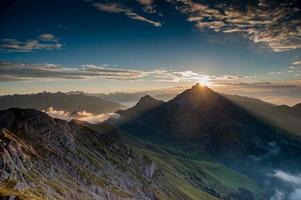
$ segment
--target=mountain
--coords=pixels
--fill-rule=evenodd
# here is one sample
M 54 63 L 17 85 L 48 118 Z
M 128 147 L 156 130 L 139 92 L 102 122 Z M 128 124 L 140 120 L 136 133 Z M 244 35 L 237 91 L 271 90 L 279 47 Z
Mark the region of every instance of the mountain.
M 179 139 L 189 141 L 199 141 L 208 148 L 208 150 L 217 151 L 214 153 L 224 153 L 233 151 L 241 154 L 246 153 L 244 149 L 255 151 L 254 146 L 249 140 L 255 134 L 270 139 L 277 130 L 270 126 L 263 123 L 248 112 L 222 96 L 205 86 L 196 85 L 185 91 L 166 103 L 140 115 L 128 123 L 124 124 L 123 128 L 131 134 L 144 138 L 150 137 L 155 139 L 160 138 L 160 140 Z
M 193 200 L 206 199 L 210 200 L 223 199 L 251 199 L 265 196 L 264 192 L 252 179 L 233 171 L 218 163 L 203 154 L 194 153 L 186 154 L 178 149 L 157 146 L 134 139 L 125 135 L 111 134 L 111 132 L 117 132 L 116 128 L 107 126 L 105 132 L 100 130 L 96 131 L 83 125 L 87 124 L 75 120 L 68 122 L 58 119 L 54 119 L 42 112 L 31 109 L 13 109 L 0 111 L 0 185 L 0 199 L 99 199 L 120 200 L 124 199 L 157 200 L 171 199 L 178 200 Z
M 126 121 L 134 118 L 138 116 L 143 113 L 148 111 L 163 104 L 164 102 L 165 101 L 157 100 L 148 95 L 141 97 L 137 104 L 134 106 L 128 109 L 124 110 L 118 110 L 116 113 L 120 114 L 122 121 L 126 120 Z
M 301 136 L 301 104 L 298 104 L 292 107 L 286 105 L 282 105 L 278 106 L 257 99 L 235 95 L 229 95 L 223 94 L 223 96 L 231 101 L 236 104 L 247 110 L 251 113 L 276 127 L 283 129 L 292 134 Z
M 301 159 L 297 158 L 301 151 L 301 141 L 300 137 L 290 134 L 284 130 L 268 123 L 239 105 L 208 88 L 198 84 L 178 95 L 173 99 L 155 108 L 143 113 L 134 119 L 119 126 L 123 131 L 140 139 L 155 144 L 167 146 L 185 146 L 192 147 L 187 152 L 198 150 L 206 152 L 212 157 L 218 160 L 233 169 L 250 176 L 263 184 L 267 182 L 271 182 L 269 175 L 274 173 L 274 170 L 280 169 L 296 173 L 301 173 L 301 170 L 295 170 L 295 166 L 301 165 Z M 274 190 L 275 184 L 265 185 L 265 187 Z
M 133 106 L 138 100 L 144 96 L 149 95 L 150 95 L 155 98 L 158 99 L 165 101 L 169 100 L 175 97 L 178 93 L 183 91 L 188 88 L 184 87 L 174 87 L 170 88 L 158 89 L 153 90 L 149 90 L 134 92 L 117 92 L 105 94 L 103 93 L 85 93 L 86 95 L 99 97 L 103 99 L 115 102 L 119 102 L 123 105 L 128 105 Z M 84 93 L 80 91 L 76 91 L 72 92 L 69 92 L 75 94 L 80 93 Z
M 39 110 L 44 110 L 50 107 L 52 107 L 57 110 L 63 110 L 67 112 L 82 111 L 84 110 L 96 114 L 105 113 L 109 112 L 113 112 L 123 107 L 122 105 L 110 101 L 104 100 L 100 98 L 89 96 L 82 94 L 67 94 L 59 92 L 57 93 L 49 93 L 45 92 L 43 93 L 24 95 L 9 95 L 0 97 L 0 110 L 16 107 L 21 108 L 31 108 Z
M 300 117 L 301 119 L 301 103 L 297 104 L 292 107 L 292 113 L 293 111 L 295 115 Z

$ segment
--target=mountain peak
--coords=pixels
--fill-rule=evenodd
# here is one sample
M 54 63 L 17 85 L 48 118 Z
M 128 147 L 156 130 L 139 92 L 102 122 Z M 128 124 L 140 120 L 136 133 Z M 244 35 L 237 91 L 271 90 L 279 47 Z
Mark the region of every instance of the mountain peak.
M 142 104 L 143 102 L 143 104 L 147 103 L 147 104 L 155 102 L 156 102 L 160 101 L 154 98 L 149 95 L 144 95 L 146 96 L 141 97 L 137 104 Z
M 179 102 L 182 104 L 189 105 L 187 104 L 195 105 L 199 105 L 200 102 L 209 101 L 207 102 L 215 101 L 218 97 L 219 95 L 215 92 L 206 86 L 203 86 L 198 83 L 186 90 L 180 94 L 175 97 L 174 100 L 175 102 Z
M 127 120 L 138 116 L 139 115 L 154 108 L 159 106 L 165 102 L 154 98 L 149 95 L 144 95 L 146 96 L 141 97 L 139 101 L 138 101 L 136 105 L 126 110 L 120 110 L 116 112 L 121 115 L 124 118 L 122 119 L 127 119 Z
M 208 87 L 204 85 L 199 84 L 201 83 L 197 83 L 191 87 L 191 90 L 196 91 L 202 92 L 206 91 L 215 92 L 212 90 Z

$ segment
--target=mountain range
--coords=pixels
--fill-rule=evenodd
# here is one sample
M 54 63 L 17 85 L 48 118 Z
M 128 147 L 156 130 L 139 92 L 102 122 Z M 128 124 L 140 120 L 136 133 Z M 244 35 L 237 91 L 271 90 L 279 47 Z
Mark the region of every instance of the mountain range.
M 0 193 L 4 198 L 15 197 L 22 199 L 149 199 L 157 200 L 176 199 L 194 200 L 205 199 L 245 200 L 258 199 L 276 199 L 280 192 L 283 199 L 294 200 L 290 197 L 301 189 L 299 179 L 301 159 L 301 139 L 297 132 L 291 133 L 273 120 L 270 114 L 262 115 L 266 110 L 257 111 L 259 105 L 269 111 L 282 110 L 298 118 L 298 109 L 272 106 L 256 100 L 216 93 L 208 87 L 197 84 L 181 93 L 171 100 L 164 102 L 148 96 L 142 97 L 134 107 L 116 111 L 121 117 L 115 121 L 111 120 L 100 124 L 91 124 L 77 120 L 67 121 L 52 118 L 45 113 L 32 109 L 24 109 L 16 108 L 0 111 L 0 153 L 1 158 Z
M 113 112 L 124 107 L 118 103 L 113 102 L 96 97 L 90 96 L 83 94 L 68 94 L 60 92 L 54 93 L 42 92 L 44 93 L 21 95 L 8 95 L 0 97 L 0 110 L 17 107 L 20 108 L 31 108 L 39 110 L 45 110 L 50 107 L 51 107 L 57 110 L 62 110 L 70 113 L 80 111 L 85 111 L 96 114 L 111 112 Z

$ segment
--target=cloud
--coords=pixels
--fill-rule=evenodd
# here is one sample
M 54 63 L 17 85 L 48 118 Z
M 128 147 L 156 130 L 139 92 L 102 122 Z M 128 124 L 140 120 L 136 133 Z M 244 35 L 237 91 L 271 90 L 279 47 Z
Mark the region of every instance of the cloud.
M 219 81 L 214 83 L 214 89 L 219 92 L 229 94 L 258 98 L 267 102 L 278 104 L 294 105 L 301 102 L 301 82 L 297 80 L 287 81 L 281 81 L 261 82 L 255 81 L 251 79 L 250 80 L 244 79 L 237 79 L 231 82 L 231 80 L 225 81 Z
M 155 0 L 138 0 L 136 1 L 145 6 L 147 6 L 152 5 L 154 1 Z
M 147 80 L 167 82 L 190 82 L 194 83 L 196 82 L 217 83 L 220 81 L 230 81 L 232 82 L 236 80 L 246 78 L 241 76 L 233 76 L 229 75 L 213 76 L 206 75 L 191 71 L 175 71 L 156 69 L 148 71 L 129 69 L 117 69 L 109 66 L 83 65 L 76 67 L 69 67 L 53 64 L 36 64 L 12 62 L 0 61 L 0 82 L 25 81 L 29 81 L 38 79 L 51 80 L 61 79 L 66 80 L 82 79 L 83 80 L 98 79 L 96 78 L 115 80 Z
M 93 80 L 97 79 L 123 81 L 151 81 L 175 83 L 189 83 L 193 84 L 197 82 L 207 85 L 219 92 L 230 94 L 238 94 L 262 99 L 263 100 L 277 104 L 281 104 L 285 103 L 291 105 L 295 104 L 301 101 L 301 81 L 296 80 L 290 81 L 259 82 L 254 80 L 254 77 L 250 76 L 228 75 L 230 74 L 220 75 L 210 75 L 188 70 L 182 71 L 175 71 L 163 69 L 155 69 L 148 71 L 132 69 L 127 69 L 111 67 L 107 65 L 95 66 L 97 65 L 83 65 L 75 67 L 71 67 L 47 63 L 43 64 L 35 63 L 37 64 L 0 61 L 0 82 L 35 81 L 74 80 Z
M 140 78 L 143 76 L 143 72 L 138 70 L 121 69 L 117 69 L 100 67 L 93 65 L 85 65 L 78 67 L 71 68 L 59 65 L 51 64 L 36 64 L 24 63 L 10 62 L 0 61 L 0 82 L 17 81 L 28 81 L 38 79 L 46 79 L 50 80 L 63 79 L 67 80 L 76 79 L 93 79 L 97 78 L 119 80 L 135 80 Z
M 281 191 L 276 189 L 274 195 L 269 199 L 272 200 L 284 200 L 285 196 L 285 193 Z
M 138 4 L 139 3 L 144 7 L 144 11 L 148 13 L 154 13 L 156 12 L 154 2 L 154 0 L 137 0 Z
M 119 114 L 115 113 L 106 113 L 95 115 L 95 114 L 84 111 L 85 110 L 75 113 L 77 114 L 71 114 L 68 112 L 61 110 L 57 110 L 52 107 L 50 107 L 42 111 L 44 112 L 51 116 L 51 117 L 61 119 L 68 121 L 75 119 L 87 122 L 92 124 L 96 124 L 100 123 L 109 119 L 117 119 L 121 116 Z
M 200 30 L 210 29 L 217 32 L 232 33 L 239 33 L 256 43 L 262 43 L 267 45 L 275 52 L 287 51 L 301 48 L 301 23 L 300 10 L 297 5 L 296 1 L 287 2 L 281 3 L 269 1 L 268 3 L 263 0 L 259 0 L 257 4 L 248 4 L 244 7 L 229 3 L 225 4 L 213 4 L 209 5 L 195 2 L 191 0 L 169 0 L 176 8 L 179 11 L 187 16 L 187 21 L 195 23 L 195 26 Z
M 119 114 L 115 113 L 103 113 L 105 114 L 94 115 L 93 113 L 89 113 L 85 111 L 81 111 L 83 112 L 78 112 L 79 115 L 84 117 L 79 117 L 76 119 L 83 121 L 85 121 L 92 124 L 96 124 L 100 123 L 109 119 L 117 119 L 121 116 Z
M 11 52 L 30 52 L 34 50 L 49 50 L 60 49 L 63 45 L 56 39 L 54 35 L 48 33 L 46 34 L 39 35 L 36 39 L 31 39 L 24 41 L 19 41 L 15 39 L 5 39 L 1 40 L 0 47 L 1 50 L 3 50 Z
M 97 8 L 99 10 L 105 12 L 113 13 L 118 14 L 123 14 L 131 19 L 135 20 L 149 23 L 157 27 L 161 26 L 162 25 L 161 22 L 159 22 L 145 18 L 145 17 L 135 12 L 131 9 L 123 6 L 121 4 L 115 3 L 93 3 L 93 6 Z M 139 2 L 141 3 L 145 3 L 142 5 L 146 6 L 150 6 L 150 4 L 148 5 L 145 4 L 148 2 L 144 1 Z
M 301 65 L 301 60 L 297 60 L 293 62 L 292 65 Z
M 295 185 L 301 185 L 301 174 L 297 175 L 294 175 L 290 173 L 282 171 L 283 170 L 275 170 L 275 174 L 274 172 L 273 176 L 278 178 L 288 183 Z
M 296 175 L 280 170 L 275 170 L 273 175 L 272 176 L 277 178 L 290 185 L 293 189 L 293 191 L 288 194 L 287 195 L 289 200 L 297 200 L 301 199 L 301 174 Z M 277 197 L 277 193 L 278 194 L 282 193 L 281 197 L 284 197 L 282 198 L 275 198 L 273 199 L 273 197 L 270 199 L 274 200 L 280 200 L 284 199 L 285 193 L 280 191 L 276 190 L 274 196 Z
M 301 187 L 300 189 L 296 189 L 293 193 L 290 194 L 290 200 L 300 200 L 301 198 Z
M 44 110 L 41 110 L 44 112 L 51 116 L 51 117 L 61 119 L 68 121 L 69 121 L 73 118 L 70 115 L 70 113 L 62 110 L 56 110 L 52 107 L 50 107 Z
M 293 71 L 294 72 L 298 72 L 296 73 L 301 72 L 301 60 L 296 60 L 292 62 L 291 66 L 289 66 L 289 69 Z

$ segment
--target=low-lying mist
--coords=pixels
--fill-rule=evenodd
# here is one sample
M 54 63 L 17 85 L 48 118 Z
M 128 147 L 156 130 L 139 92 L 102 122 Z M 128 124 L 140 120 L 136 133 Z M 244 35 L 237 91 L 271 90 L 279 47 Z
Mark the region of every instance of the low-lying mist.
M 82 121 L 89 122 L 87 123 L 95 124 L 100 123 L 109 119 L 117 119 L 121 116 L 119 114 L 115 113 L 109 113 L 95 114 L 85 111 L 86 110 L 80 111 L 75 111 L 71 113 L 63 110 L 57 110 L 53 107 L 52 106 L 42 111 L 44 112 L 51 116 L 51 117 L 61 119 L 68 121 L 75 119 Z
M 271 197 L 271 200 L 300 200 L 301 198 L 301 174 L 297 174 L 297 175 L 287 172 L 280 170 L 275 170 L 273 174 L 270 176 L 272 176 L 280 180 L 281 181 L 290 188 L 292 188 L 288 191 L 284 190 L 280 188 L 276 188 L 275 190 L 275 194 Z

